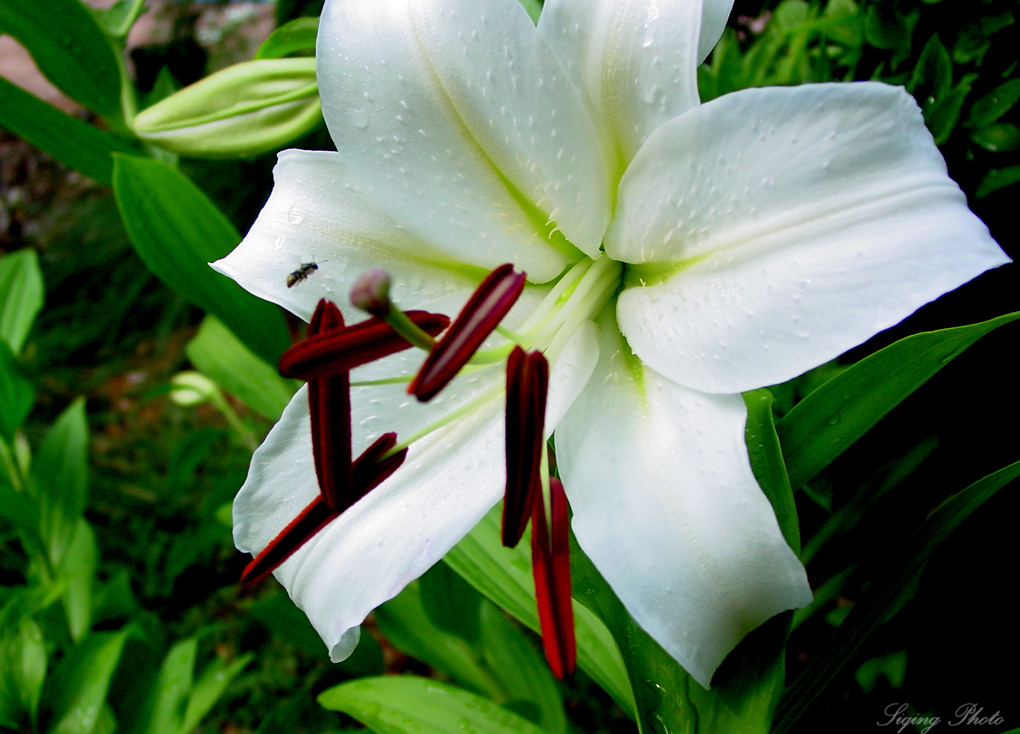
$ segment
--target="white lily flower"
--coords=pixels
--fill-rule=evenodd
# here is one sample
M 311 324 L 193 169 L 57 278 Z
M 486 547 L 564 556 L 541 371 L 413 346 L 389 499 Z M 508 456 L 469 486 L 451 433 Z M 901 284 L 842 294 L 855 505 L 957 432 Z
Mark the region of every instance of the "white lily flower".
M 280 155 L 273 194 L 242 245 L 214 266 L 249 290 L 307 319 L 323 296 L 341 304 L 360 273 L 380 266 L 391 273 L 395 303 L 454 314 L 488 270 L 510 262 L 528 274 L 529 285 L 506 323 L 553 364 L 545 432 L 555 431 L 558 466 L 571 505 L 576 538 L 637 622 L 706 688 L 718 664 L 746 633 L 780 611 L 807 605 L 811 597 L 804 569 L 785 541 L 748 464 L 741 392 L 788 380 L 839 355 L 982 272 L 1008 261 L 952 181 L 912 98 L 903 90 L 874 82 L 744 90 L 700 105 L 695 70 L 720 35 L 733 0 L 547 0 L 537 29 L 516 0 L 326 0 L 316 53 L 322 108 L 338 152 L 286 151 Z M 355 455 L 388 430 L 411 442 L 405 465 L 285 561 L 275 573 L 322 636 L 336 661 L 351 654 L 364 616 L 441 558 L 501 496 L 504 485 L 502 364 L 463 373 L 435 401 L 419 406 L 393 378 L 413 374 L 422 357 L 413 350 L 358 368 L 351 375 Z M 308 402 L 301 390 L 257 453 L 234 507 L 237 548 L 258 553 L 318 492 L 312 458 Z M 288 288 L 287 275 L 310 261 L 306 279 Z

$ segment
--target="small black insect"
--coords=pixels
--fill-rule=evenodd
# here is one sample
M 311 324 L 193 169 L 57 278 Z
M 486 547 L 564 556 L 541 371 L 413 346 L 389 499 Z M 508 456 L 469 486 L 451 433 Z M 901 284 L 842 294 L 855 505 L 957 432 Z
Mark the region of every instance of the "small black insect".
M 302 263 L 299 268 L 290 273 L 286 279 L 286 286 L 290 288 L 305 280 L 314 272 L 319 268 L 318 264 L 314 262 Z

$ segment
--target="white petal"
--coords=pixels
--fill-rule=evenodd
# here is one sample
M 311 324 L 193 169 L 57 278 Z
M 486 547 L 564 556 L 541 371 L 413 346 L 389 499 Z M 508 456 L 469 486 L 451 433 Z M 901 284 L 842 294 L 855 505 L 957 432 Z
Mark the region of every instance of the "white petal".
M 308 321 L 321 297 L 335 301 L 347 316 L 360 320 L 365 317 L 348 306 L 348 295 L 355 280 L 364 272 L 379 267 L 387 269 L 393 278 L 392 298 L 404 308 L 421 308 L 424 301 L 455 293 L 470 293 L 485 274 L 482 270 L 459 263 L 403 230 L 363 194 L 336 153 L 289 150 L 281 152 L 274 173 L 275 185 L 267 203 L 242 243 L 229 255 L 212 266 L 258 296 L 278 304 Z M 287 276 L 305 263 L 315 263 L 319 266 L 303 281 L 287 288 Z
M 550 49 L 542 42 L 525 11 L 516 0 L 395 0 L 388 2 L 330 0 L 322 13 L 317 50 L 319 84 L 325 118 L 341 156 L 376 202 L 418 236 L 460 260 L 487 268 L 506 262 L 518 263 L 535 283 L 550 280 L 579 255 L 562 237 L 593 257 L 598 254 L 609 211 L 609 186 L 594 130 L 578 94 Z M 552 227 L 560 229 L 558 250 L 548 239 Z
M 358 643 L 358 626 L 368 613 L 441 558 L 502 495 L 505 485 L 503 418 L 505 373 L 501 363 L 460 376 L 436 398 L 423 406 L 405 393 L 405 384 L 382 384 L 352 388 L 352 431 L 355 456 L 383 432 L 396 431 L 400 439 L 409 439 L 425 429 L 442 426 L 412 444 L 404 465 L 389 479 L 339 517 L 277 569 L 276 575 L 325 641 L 335 662 L 346 658 Z M 238 549 L 255 554 L 267 545 L 319 492 L 312 459 L 307 389 L 300 389 L 253 458 L 248 477 L 234 503 L 234 537 Z M 594 366 L 597 344 L 594 325 L 588 322 L 578 329 L 552 367 L 547 424 L 550 432 L 579 392 Z M 411 351 L 360 367 L 352 373 L 352 381 L 390 377 L 418 367 Z M 541 289 L 528 288 L 521 300 L 533 301 L 542 295 Z
M 628 351 L 615 327 L 603 319 L 600 361 L 592 378 L 557 430 L 557 458 L 573 513 L 573 527 L 577 540 L 637 622 L 705 688 L 717 666 L 744 635 L 780 611 L 806 605 L 812 599 L 804 569 L 783 539 L 771 507 L 753 478 L 744 441 L 745 408 L 741 396 L 712 396 L 688 390 L 642 366 Z
M 696 69 L 698 62 L 702 9 L 701 0 L 547 0 L 539 20 L 539 31 L 556 52 L 577 86 L 582 90 L 591 115 L 621 170 L 631 160 L 650 133 L 665 121 L 698 104 Z
M 588 382 L 597 364 L 599 352 L 599 331 L 592 321 L 584 321 L 567 341 L 561 352 L 554 357 L 550 372 L 548 395 L 545 418 L 545 429 L 547 436 L 551 434 Z
M 502 402 L 495 400 L 415 443 L 401 469 L 312 538 L 274 572 L 329 647 L 334 662 L 348 656 L 357 642 L 357 628 L 372 609 L 391 598 L 443 556 L 501 496 L 505 483 Z M 317 488 L 312 459 L 307 399 L 301 390 L 260 449 L 254 454 L 249 477 L 234 503 L 234 537 L 238 549 L 257 553 L 316 496 Z
M 648 276 L 647 287 L 629 287 L 618 300 L 618 321 L 634 352 L 655 369 L 684 385 L 708 392 L 733 393 L 784 381 L 836 356 L 899 321 L 924 304 L 1008 259 L 966 205 L 965 197 L 951 179 L 914 102 L 902 89 L 874 83 L 746 90 L 717 99 L 664 125 L 650 138 L 623 179 L 617 216 L 607 237 L 606 250 L 613 259 L 657 265 L 630 269 L 634 282 Z
M 705 60 L 720 38 L 725 28 L 726 23 L 732 10 L 733 0 L 704 0 L 702 11 L 702 22 L 698 58 L 699 64 Z

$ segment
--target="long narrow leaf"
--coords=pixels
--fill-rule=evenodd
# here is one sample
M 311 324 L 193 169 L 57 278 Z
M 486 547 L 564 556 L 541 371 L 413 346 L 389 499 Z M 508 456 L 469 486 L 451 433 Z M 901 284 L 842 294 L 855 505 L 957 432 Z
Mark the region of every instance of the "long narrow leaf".
M 346 713 L 380 734 L 449 734 L 453 732 L 474 732 L 478 734 L 542 734 L 540 729 L 525 719 L 482 697 L 432 680 L 408 676 L 394 676 L 377 678 L 362 678 L 327 690 L 318 697 L 319 704 L 328 709 Z
M 110 120 L 121 119 L 121 71 L 115 51 L 92 14 L 79 0 L 48 0 L 44 2 L 21 0 L 0 3 L 0 28 L 20 41 L 29 52 L 44 75 L 63 92 L 86 107 Z
M 49 731 L 53 734 L 91 734 L 102 714 L 109 685 L 131 628 L 126 628 L 116 633 L 102 632 L 91 634 L 75 647 L 55 672 L 52 681 L 48 680 L 46 690 L 50 693 L 43 699 L 50 702 L 50 713 L 56 724 Z
M 888 611 L 898 605 L 914 579 L 944 540 L 982 504 L 999 490 L 1020 476 L 1020 462 L 1016 462 L 974 483 L 942 504 L 908 541 L 903 551 L 884 565 L 885 575 L 875 580 L 865 597 L 861 599 L 804 672 L 797 678 L 780 704 L 774 734 L 782 734 L 787 731 L 814 700 L 837 675 L 881 622 Z
M 113 153 L 138 153 L 136 147 L 126 140 L 113 134 L 96 128 L 84 121 L 68 115 L 0 77 L 0 126 L 23 138 L 68 166 L 101 183 L 111 185 L 113 173 Z
M 978 324 L 918 334 L 903 339 L 862 360 L 811 393 L 790 411 L 777 426 L 792 486 L 796 488 L 812 478 L 865 433 L 899 403 L 982 336 L 1005 324 L 1020 318 L 1018 311 Z
M 0 339 L 4 339 L 15 356 L 20 353 L 36 316 L 43 305 L 44 287 L 36 253 L 33 249 L 23 249 L 0 258 Z M 3 109 L 0 105 L 0 121 L 2 123 Z
M 256 354 L 271 364 L 277 363 L 289 340 L 284 318 L 277 307 L 253 296 L 229 279 L 213 271 L 207 264 L 228 254 L 240 242 L 240 236 L 229 221 L 198 187 L 172 167 L 160 161 L 117 155 L 114 168 L 114 189 L 121 216 L 135 248 L 150 270 L 180 294 L 206 311 L 214 314 Z

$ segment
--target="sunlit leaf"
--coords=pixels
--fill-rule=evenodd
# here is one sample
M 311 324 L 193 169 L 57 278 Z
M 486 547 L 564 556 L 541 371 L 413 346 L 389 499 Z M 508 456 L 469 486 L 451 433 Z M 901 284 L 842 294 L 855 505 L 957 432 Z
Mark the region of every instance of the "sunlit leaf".
M 29 247 L 0 257 L 0 338 L 5 341 L 14 355 L 20 354 L 35 318 L 43 304 L 44 288 L 36 252 Z M 0 123 L 2 123 L 3 108 L 0 104 Z
M 346 713 L 379 734 L 448 734 L 459 731 L 480 734 L 541 734 L 541 730 L 527 720 L 492 702 L 475 694 L 435 681 L 405 675 L 360 679 L 334 687 L 319 695 L 318 702 L 325 708 Z

